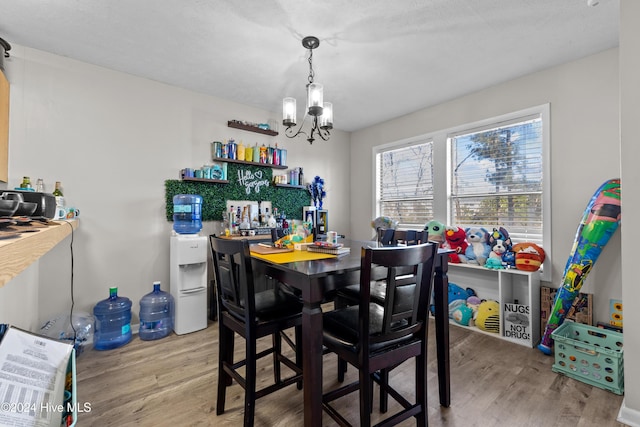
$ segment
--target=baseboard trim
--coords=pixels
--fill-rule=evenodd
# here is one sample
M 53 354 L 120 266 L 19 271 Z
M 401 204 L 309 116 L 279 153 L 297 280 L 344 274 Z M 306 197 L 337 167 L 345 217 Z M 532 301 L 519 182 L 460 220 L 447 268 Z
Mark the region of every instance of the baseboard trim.
M 618 414 L 617 421 L 626 425 L 633 427 L 640 427 L 640 411 L 626 407 L 624 399 L 623 401 Z

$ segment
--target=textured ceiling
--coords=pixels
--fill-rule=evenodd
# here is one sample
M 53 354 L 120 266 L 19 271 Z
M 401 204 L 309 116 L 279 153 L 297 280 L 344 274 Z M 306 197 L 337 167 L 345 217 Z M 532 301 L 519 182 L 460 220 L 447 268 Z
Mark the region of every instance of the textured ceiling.
M 393 2 L 386 0 L 260 0 L 0 0 L 0 36 L 10 43 L 45 51 L 279 113 L 283 96 L 296 96 L 301 117 L 308 72 L 307 51 L 300 45 L 303 36 L 314 35 L 321 41 L 313 56 L 316 82 L 325 84 L 325 100 L 334 103 L 334 127 L 347 131 L 356 130 L 536 71 L 618 46 L 619 0 L 601 0 L 592 8 L 586 0 L 404 0 Z

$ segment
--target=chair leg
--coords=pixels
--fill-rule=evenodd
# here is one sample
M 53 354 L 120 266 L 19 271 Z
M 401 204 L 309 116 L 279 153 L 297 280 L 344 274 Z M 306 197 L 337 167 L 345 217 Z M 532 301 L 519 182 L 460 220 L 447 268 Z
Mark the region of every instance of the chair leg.
M 427 384 L 427 371 L 426 366 L 427 362 L 426 357 L 426 347 L 422 354 L 416 357 L 415 362 L 416 369 L 415 380 L 416 389 L 415 393 L 416 397 L 416 403 L 421 406 L 422 412 L 416 415 L 417 427 L 428 427 Z
M 385 369 L 381 369 L 379 373 L 380 383 L 381 383 L 380 390 L 380 413 L 386 413 L 388 409 L 388 393 L 386 387 L 389 382 L 389 370 Z
M 256 396 L 256 378 L 257 372 L 256 363 L 257 345 L 255 337 L 248 336 L 246 339 L 246 350 L 245 381 L 245 402 L 244 425 L 246 427 L 252 427 L 254 424 L 254 420 Z
M 281 380 L 281 367 L 279 358 L 280 358 L 282 347 L 281 343 L 282 343 L 280 332 L 276 332 L 272 335 L 273 355 L 273 359 L 274 381 L 277 385 Z
M 233 364 L 233 349 L 234 343 L 233 336 L 233 332 L 223 325 L 222 320 L 220 318 L 219 335 L 219 350 L 218 373 L 217 401 L 216 406 L 216 412 L 218 416 L 224 412 L 226 397 L 226 388 L 232 384 L 232 377 L 226 373 L 224 367 L 225 363 L 229 365 Z
M 359 383 L 360 405 L 360 427 L 370 427 L 371 423 L 372 403 L 372 380 L 371 376 L 366 369 L 359 369 L 359 377 L 360 385 Z
M 346 374 L 347 368 L 347 362 L 339 357 L 337 359 L 338 364 L 337 367 L 338 380 L 340 383 L 344 382 L 345 372 Z

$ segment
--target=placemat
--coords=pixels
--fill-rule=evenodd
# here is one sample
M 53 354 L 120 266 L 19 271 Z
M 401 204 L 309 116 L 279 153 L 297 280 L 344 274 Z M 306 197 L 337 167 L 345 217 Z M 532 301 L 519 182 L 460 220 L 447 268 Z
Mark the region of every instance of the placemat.
M 315 260 L 337 258 L 335 255 L 309 252 L 307 251 L 295 250 L 291 252 L 272 254 L 259 254 L 252 251 L 251 254 L 254 257 L 264 259 L 277 264 L 289 263 L 290 262 Z

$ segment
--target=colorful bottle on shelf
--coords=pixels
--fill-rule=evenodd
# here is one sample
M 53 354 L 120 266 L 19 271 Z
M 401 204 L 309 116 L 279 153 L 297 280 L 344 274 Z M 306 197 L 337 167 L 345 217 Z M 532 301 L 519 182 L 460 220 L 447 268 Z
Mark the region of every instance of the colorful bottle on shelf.
M 126 344 L 131 340 L 132 336 L 130 323 L 131 321 L 131 308 L 132 304 L 130 299 L 125 297 L 119 297 L 117 294 L 117 287 L 111 287 L 109 290 L 109 298 L 101 301 L 96 304 L 93 309 L 93 314 L 95 319 L 94 342 L 94 348 L 97 350 L 105 350 L 114 349 Z
M 253 149 L 253 162 L 258 163 L 260 162 L 260 149 L 257 144 L 256 142 L 255 145 Z
M 266 146 L 263 144 L 260 148 L 259 159 L 261 164 L 262 163 L 267 163 L 267 154 L 268 150 Z
M 242 142 L 241 140 L 237 147 L 237 159 L 240 160 L 244 161 L 245 159 L 245 147 Z

